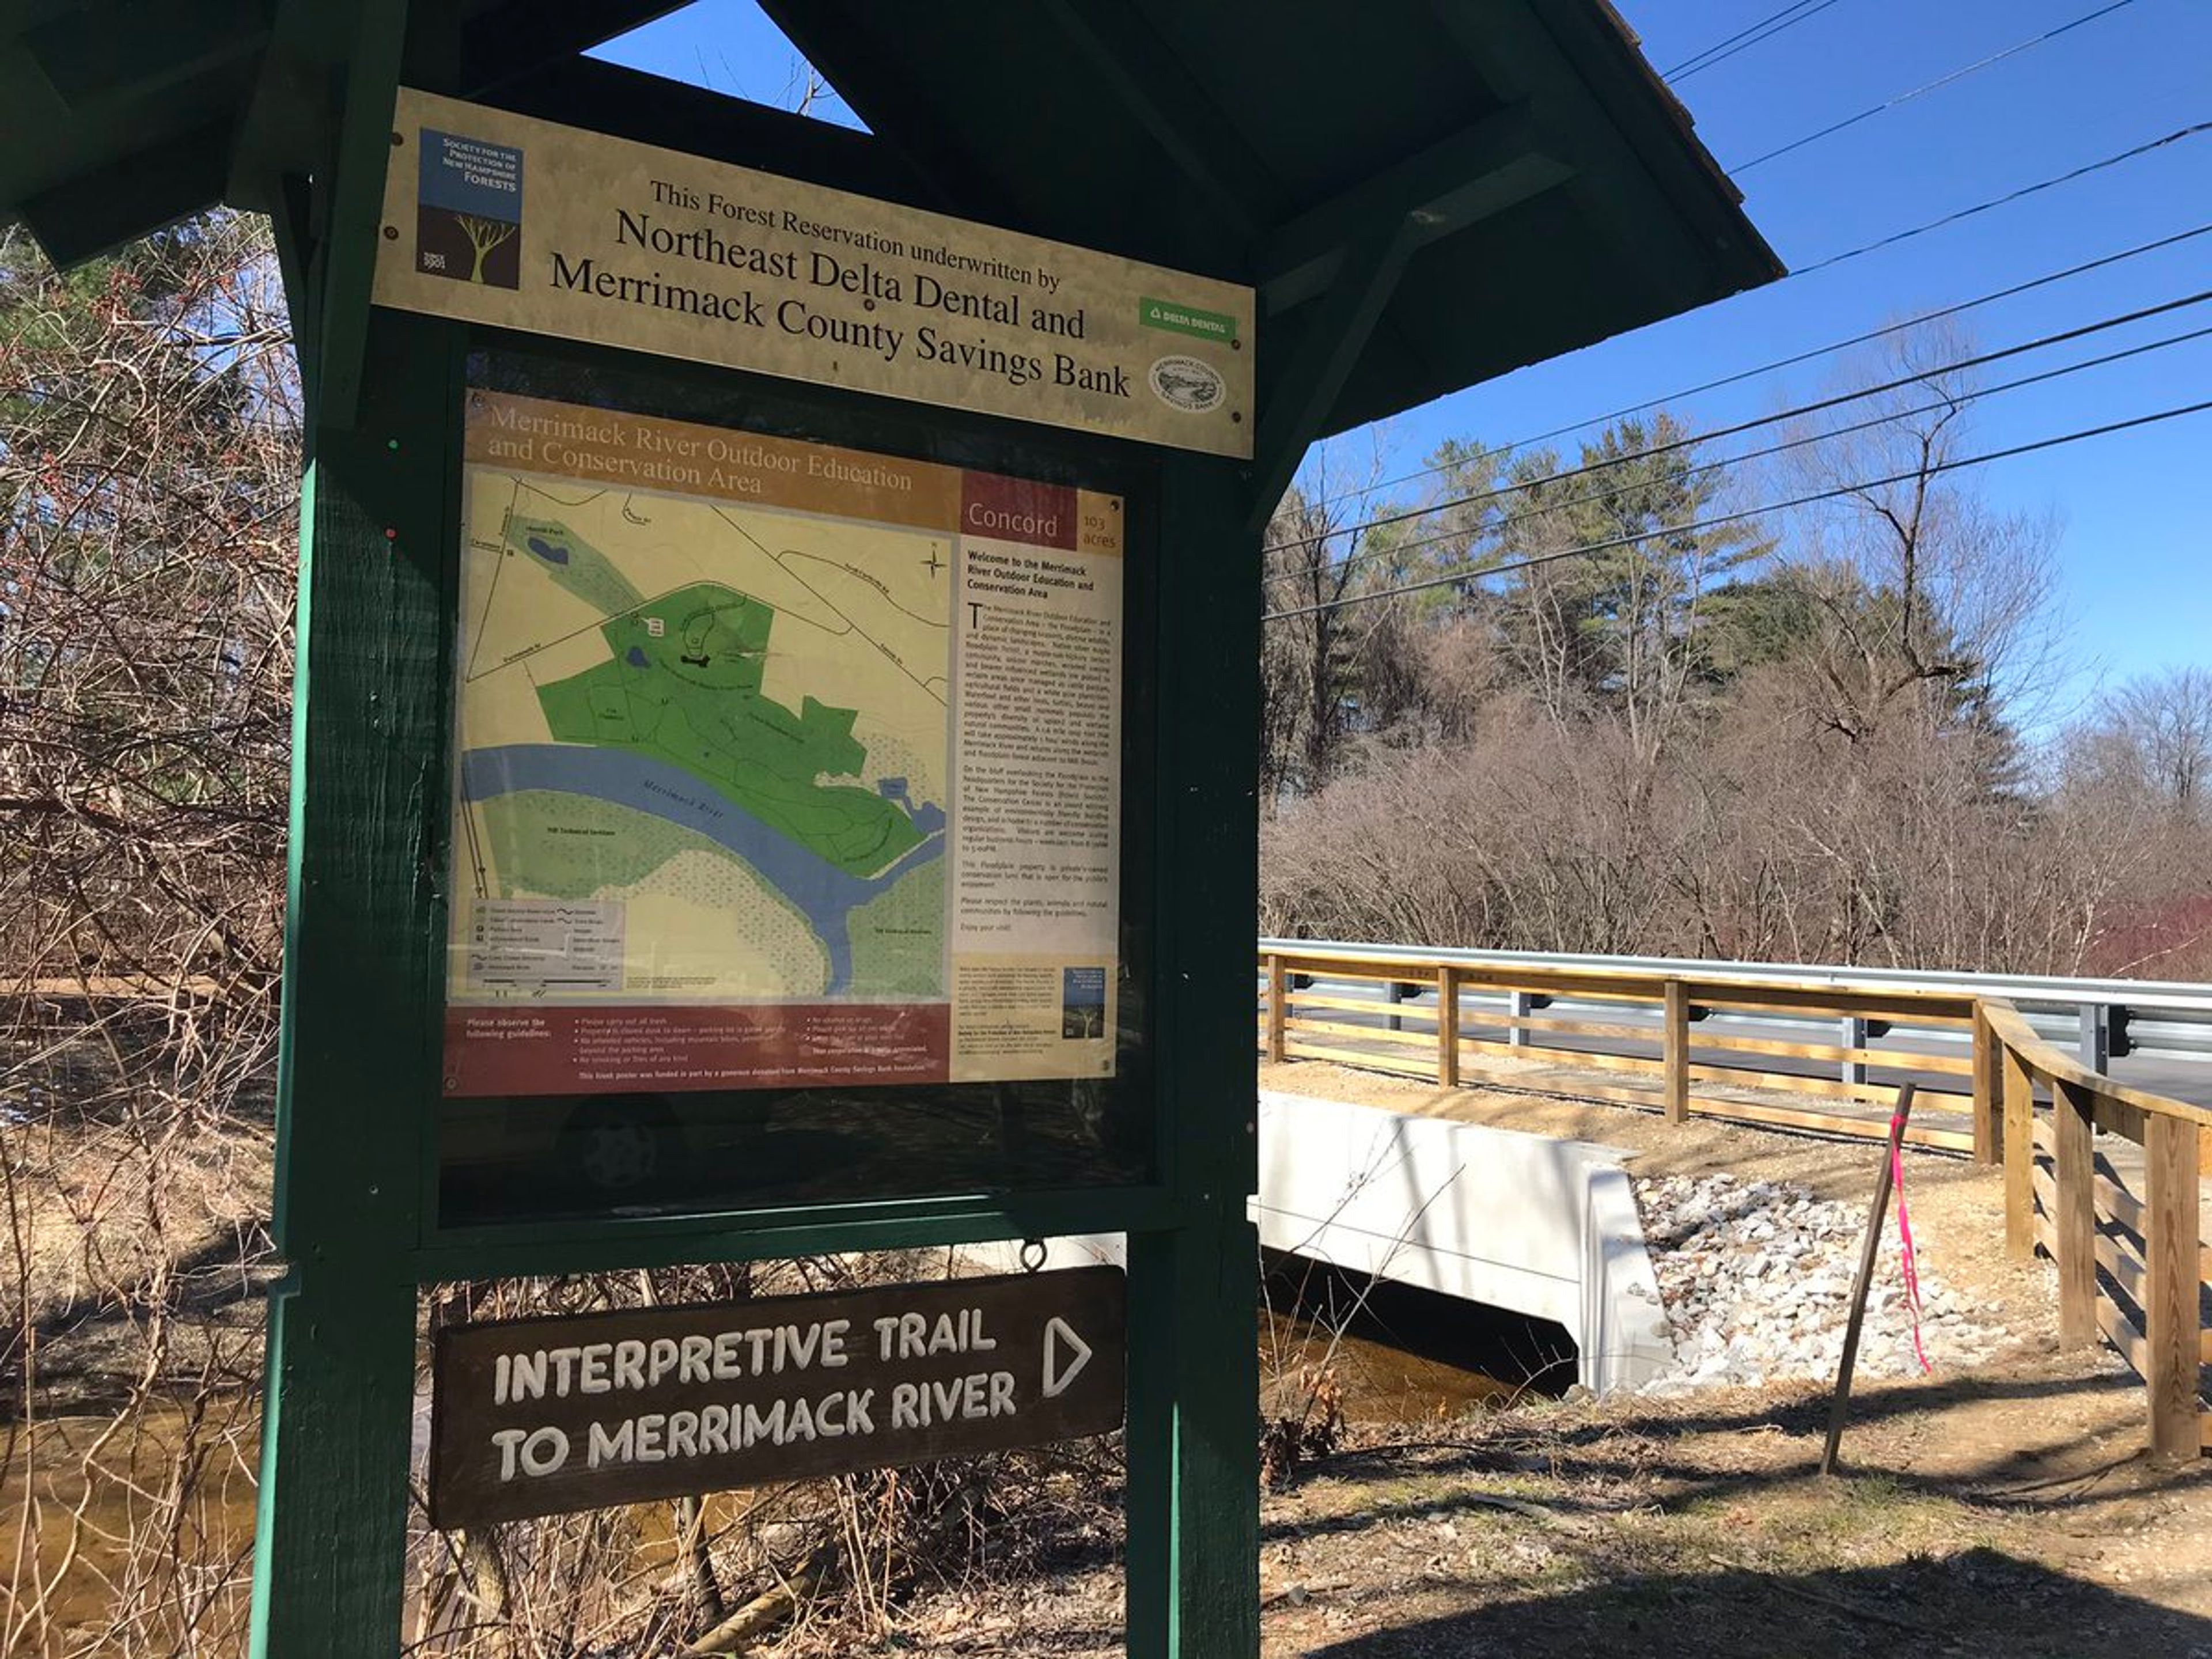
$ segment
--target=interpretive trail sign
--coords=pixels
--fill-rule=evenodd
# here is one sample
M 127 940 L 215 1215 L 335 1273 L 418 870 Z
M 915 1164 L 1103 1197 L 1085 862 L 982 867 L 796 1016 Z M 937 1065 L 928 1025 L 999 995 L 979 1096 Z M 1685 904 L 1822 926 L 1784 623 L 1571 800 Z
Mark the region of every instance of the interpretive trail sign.
M 1118 996 L 1123 505 L 1119 496 L 846 448 L 476 389 L 466 404 L 445 1091 L 454 1097 L 1100 1077 L 1114 1072 Z
M 374 299 L 380 304 L 1224 455 L 1253 454 L 1252 291 L 1248 288 L 404 88 L 398 94 Z
M 1121 1422 L 1126 1337 L 1125 1282 L 1120 1269 L 1103 1267 L 801 1297 L 447 1327 L 435 1339 L 428 1503 L 434 1524 L 447 1528 L 985 1452 L 1110 1431 Z

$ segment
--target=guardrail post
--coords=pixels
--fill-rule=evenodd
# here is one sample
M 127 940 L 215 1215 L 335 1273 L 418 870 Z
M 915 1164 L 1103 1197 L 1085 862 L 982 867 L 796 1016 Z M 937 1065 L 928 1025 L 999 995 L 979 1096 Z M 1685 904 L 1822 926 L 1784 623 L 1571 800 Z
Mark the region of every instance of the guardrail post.
M 1395 979 L 1386 982 L 1385 1001 L 1394 1011 L 1403 1000 L 1403 985 Z M 1386 1024 L 1389 1030 L 1395 1032 L 1402 1031 L 1402 1017 L 1393 1011 L 1387 1018 Z
M 2151 1443 L 2155 1454 L 2193 1460 L 2202 1450 L 2197 1395 L 2200 1336 L 2197 1127 L 2180 1118 L 2147 1113 L 2144 1124 L 2147 1176 L 2143 1232 L 2148 1273 L 2143 1299 Z
M 1525 1020 L 1534 1011 L 1534 1000 L 1528 992 L 1522 990 L 1511 990 L 1507 993 L 1507 1010 L 1510 1021 Z M 1522 1048 L 1532 1045 L 1532 1034 L 1524 1027 L 1516 1023 L 1508 1025 L 1507 1041 L 1510 1047 Z
M 1270 1063 L 1283 1063 L 1285 1060 L 1285 1000 L 1286 981 L 1283 958 L 1279 954 L 1271 953 L 1266 958 L 1267 978 L 1266 1055 Z
M 2081 1062 L 2087 1068 L 2102 1073 L 2108 1071 L 2111 1062 L 2111 1009 L 2103 1004 L 2082 1004 L 2079 1009 L 2080 1031 L 2078 1051 Z
M 1437 1081 L 1442 1087 L 1455 1088 L 1459 1085 L 1459 1030 L 1458 978 L 1454 968 L 1447 964 L 1438 966 L 1437 979 Z
M 2059 1282 L 2059 1338 L 2062 1347 L 2084 1346 L 2097 1340 L 2094 1140 L 2094 1095 L 2088 1088 L 2062 1079 L 2053 1080 L 2054 1172 L 2057 1203 L 2052 1222 L 2054 1251 Z
M 1999 1043 L 2002 1068 L 2001 1094 L 2003 1124 L 2002 1143 L 2005 1170 L 2006 1241 L 2008 1255 L 2016 1260 L 2032 1260 L 2035 1247 L 2033 1174 L 2033 1080 L 2021 1060 L 2007 1046 Z
M 1839 1038 L 1842 1045 L 1850 1048 L 1863 1049 L 1868 1041 L 1867 1022 L 1863 1016 L 1846 1015 L 1839 1019 Z M 1839 1079 L 1847 1085 L 1863 1085 L 1867 1081 L 1867 1066 L 1863 1058 L 1854 1056 L 1844 1059 L 1840 1063 Z
M 1999 1073 L 2001 1048 L 1977 1000 L 1972 1019 L 1972 1127 L 1974 1162 L 1986 1165 L 1997 1160 L 2001 1133 L 2002 1086 Z
M 1680 981 L 1670 978 L 1665 981 L 1662 1060 L 1664 1113 L 1668 1122 L 1686 1122 L 1688 1117 L 1689 1002 L 1686 986 Z

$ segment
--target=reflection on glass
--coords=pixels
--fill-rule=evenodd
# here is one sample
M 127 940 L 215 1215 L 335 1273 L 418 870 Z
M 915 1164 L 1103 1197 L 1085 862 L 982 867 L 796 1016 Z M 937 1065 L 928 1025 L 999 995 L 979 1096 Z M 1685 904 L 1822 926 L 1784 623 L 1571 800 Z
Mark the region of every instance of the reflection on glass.
M 471 362 L 459 561 L 445 1085 L 439 1141 L 442 1224 L 1134 1182 L 1152 1174 L 1143 1004 L 1147 829 L 1122 811 L 1125 778 L 1147 775 L 1150 719 L 1145 677 L 1124 672 L 1151 602 L 1142 495 L 1105 472 L 972 437 L 881 431 L 720 377 L 593 369 L 554 359 L 483 354 Z

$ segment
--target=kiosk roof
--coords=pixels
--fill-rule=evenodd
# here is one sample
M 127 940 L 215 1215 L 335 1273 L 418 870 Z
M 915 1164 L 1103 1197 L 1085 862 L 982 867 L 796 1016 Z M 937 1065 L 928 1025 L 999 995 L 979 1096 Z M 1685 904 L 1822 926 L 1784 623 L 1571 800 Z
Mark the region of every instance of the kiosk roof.
M 580 52 L 674 7 L 669 0 L 463 0 L 457 83 L 469 96 L 648 139 L 1254 285 L 1261 291 L 1263 403 L 1306 401 L 1304 429 L 1334 432 L 1778 277 L 1782 265 L 1741 210 L 1740 198 L 1606 0 L 1430 0 L 1424 5 L 1355 6 L 1331 0 L 975 0 L 957 6 L 879 6 L 856 0 L 763 0 L 764 8 L 872 130 L 858 136 L 583 58 Z M 394 0 L 26 0 L 0 27 L 0 100 L 15 141 L 0 148 L 0 217 L 20 219 L 58 263 L 74 263 L 221 201 L 262 208 L 328 152 L 351 60 L 400 8 Z M 1351 363 L 1325 362 L 1337 337 L 1355 342 Z

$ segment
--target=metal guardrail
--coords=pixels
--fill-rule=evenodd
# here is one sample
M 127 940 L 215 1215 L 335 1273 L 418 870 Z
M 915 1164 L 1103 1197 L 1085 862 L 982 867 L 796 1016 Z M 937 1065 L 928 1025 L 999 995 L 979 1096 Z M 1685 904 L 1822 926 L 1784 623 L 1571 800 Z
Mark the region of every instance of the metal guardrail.
M 1404 956 L 1410 949 L 1427 961 L 1508 971 L 1544 968 L 1584 969 L 1622 975 L 1778 981 L 1867 994 L 1891 988 L 2008 1001 L 2042 1040 L 2073 1046 L 2082 1063 L 2101 1072 L 2112 1060 L 2133 1055 L 2187 1060 L 2212 1060 L 2212 985 L 2179 981 L 2075 978 L 1792 963 L 1753 963 L 1683 958 L 1407 947 L 1372 943 L 1261 939 L 1258 951 L 1357 959 Z M 1759 1020 L 1788 1020 L 1779 1012 L 1759 1015 Z

